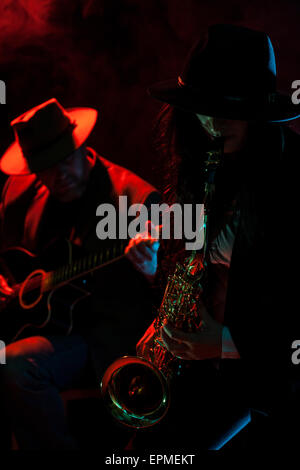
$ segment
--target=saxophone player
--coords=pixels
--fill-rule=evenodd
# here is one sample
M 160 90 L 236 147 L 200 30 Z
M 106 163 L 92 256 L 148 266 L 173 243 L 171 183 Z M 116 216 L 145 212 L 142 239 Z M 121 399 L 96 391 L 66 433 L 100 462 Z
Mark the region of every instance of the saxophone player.
M 214 25 L 202 36 L 189 55 L 179 79 L 158 83 L 150 88 L 150 95 L 164 103 L 156 124 L 156 145 L 161 153 L 165 178 L 165 198 L 166 202 L 199 203 L 203 195 L 202 180 L 204 154 L 216 137 L 222 137 L 224 142 L 223 164 L 217 173 L 209 239 L 208 283 L 199 304 L 205 328 L 189 334 L 175 327 L 168 321 L 161 329 L 161 338 L 166 348 L 175 356 L 186 362 L 188 371 L 182 381 L 175 384 L 175 399 L 167 418 L 149 435 L 155 448 L 162 446 L 188 445 L 208 448 L 217 431 L 221 433 L 232 418 L 238 416 L 238 409 L 249 409 L 254 423 L 262 416 L 262 423 L 256 430 L 256 445 L 265 445 L 276 437 L 281 443 L 284 435 L 292 436 L 289 419 L 300 410 L 297 404 L 297 373 L 290 360 L 290 346 L 300 330 L 294 310 L 291 284 L 292 276 L 283 250 L 287 243 L 292 244 L 293 229 L 294 193 L 292 162 L 299 145 L 299 136 L 285 124 L 300 117 L 300 109 L 286 96 L 277 91 L 275 56 L 271 41 L 266 33 L 230 25 Z M 182 250 L 179 241 L 162 241 L 158 251 L 158 241 L 150 238 L 146 240 L 141 238 L 133 240 L 127 250 L 127 255 L 138 269 L 155 285 L 163 286 Z M 150 327 L 138 344 L 137 352 L 141 356 L 149 346 L 153 332 Z M 289 225 L 282 223 L 282 215 Z

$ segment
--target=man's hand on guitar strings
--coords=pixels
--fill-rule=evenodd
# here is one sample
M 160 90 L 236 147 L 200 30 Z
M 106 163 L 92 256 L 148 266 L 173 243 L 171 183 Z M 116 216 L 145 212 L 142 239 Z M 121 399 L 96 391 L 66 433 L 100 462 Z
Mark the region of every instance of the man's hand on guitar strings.
M 135 268 L 145 276 L 149 282 L 153 282 L 157 269 L 157 254 L 159 247 L 159 233 L 161 226 L 155 227 L 149 220 L 146 225 L 146 230 L 130 240 L 125 250 L 126 257 L 131 261 Z M 154 237 L 150 235 L 151 228 L 154 233 Z

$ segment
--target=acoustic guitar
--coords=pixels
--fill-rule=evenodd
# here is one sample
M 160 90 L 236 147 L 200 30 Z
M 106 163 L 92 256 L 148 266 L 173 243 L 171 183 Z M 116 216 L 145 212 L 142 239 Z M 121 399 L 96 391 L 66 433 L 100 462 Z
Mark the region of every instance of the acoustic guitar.
M 124 257 L 124 250 L 128 240 L 119 241 L 99 251 L 78 256 L 78 248 L 66 240 L 52 244 L 42 255 L 37 256 L 26 250 L 18 247 L 10 248 L 0 255 L 0 271 L 7 280 L 13 292 L 8 298 L 0 302 L 0 339 L 7 344 L 23 337 L 39 334 L 39 330 L 47 328 L 47 333 L 71 334 L 74 324 L 74 315 L 80 304 L 82 309 L 83 302 L 91 295 L 89 288 L 89 276 L 95 271 Z M 49 266 L 57 265 L 57 260 L 66 263 L 53 270 Z

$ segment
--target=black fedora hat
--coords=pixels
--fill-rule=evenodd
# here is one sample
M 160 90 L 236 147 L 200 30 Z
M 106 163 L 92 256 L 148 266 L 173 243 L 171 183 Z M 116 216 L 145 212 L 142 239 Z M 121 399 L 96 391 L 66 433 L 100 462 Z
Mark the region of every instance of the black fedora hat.
M 150 95 L 161 101 L 183 109 L 189 111 L 210 116 L 251 121 L 278 122 L 288 121 L 300 117 L 300 105 L 293 104 L 291 97 L 280 93 L 276 90 L 276 67 L 274 51 L 270 39 L 266 33 L 235 25 L 217 24 L 209 27 L 207 31 L 196 44 L 190 52 L 182 73 L 176 80 L 170 80 L 158 83 L 149 88 Z
M 0 169 L 5 173 L 9 175 L 22 175 L 34 173 L 48 168 L 54 165 L 68 156 L 81 146 L 85 142 L 95 125 L 98 113 L 94 108 L 68 108 L 66 111 L 55 98 L 51 99 L 27 111 L 12 121 L 11 125 L 14 131 L 15 136 L 15 140 L 6 151 L 0 159 Z

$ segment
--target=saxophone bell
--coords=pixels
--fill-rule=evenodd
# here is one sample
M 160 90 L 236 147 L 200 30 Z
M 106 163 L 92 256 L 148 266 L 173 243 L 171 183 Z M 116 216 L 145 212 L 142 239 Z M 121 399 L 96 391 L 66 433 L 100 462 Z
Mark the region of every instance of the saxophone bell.
M 150 328 L 154 331 L 149 335 L 151 339 L 151 346 L 141 355 L 144 357 L 134 356 L 126 356 L 118 359 L 110 365 L 104 374 L 101 384 L 101 390 L 104 401 L 114 418 L 123 424 L 137 429 L 151 426 L 157 423 L 164 417 L 168 410 L 170 402 L 170 382 L 174 376 L 180 374 L 183 361 L 171 354 L 161 342 L 160 333 L 161 327 L 168 321 L 177 328 L 187 332 L 197 331 L 204 327 L 201 312 L 199 306 L 205 281 L 208 232 L 208 217 L 210 204 L 214 192 L 215 174 L 222 161 L 223 141 L 218 139 L 211 151 L 207 152 L 207 157 L 204 163 L 204 203 L 207 207 L 204 222 L 205 243 L 201 254 L 194 250 L 185 260 L 183 264 L 177 263 L 175 272 L 169 276 L 163 299 L 157 316 Z
M 151 426 L 159 422 L 165 415 L 169 407 L 169 389 L 167 381 L 163 374 L 153 364 L 142 358 L 134 356 L 124 356 L 112 363 L 105 372 L 101 384 L 101 392 L 105 403 L 114 418 L 126 426 L 133 427 L 137 429 Z
M 160 329 L 167 319 L 175 325 L 189 332 L 202 327 L 202 321 L 197 310 L 197 300 L 202 290 L 200 283 L 203 271 L 203 264 L 196 262 L 195 252 L 187 258 L 185 265 L 178 264 L 174 274 L 168 278 L 168 282 L 158 315 L 145 334 L 150 330 L 151 345 L 142 353 L 143 357 L 135 356 L 125 356 L 112 363 L 105 372 L 100 386 L 103 399 L 105 404 L 115 419 L 124 425 L 138 429 L 151 426 L 159 422 L 167 413 L 170 403 L 170 383 L 174 375 L 180 374 L 181 360 L 170 353 L 161 342 Z

